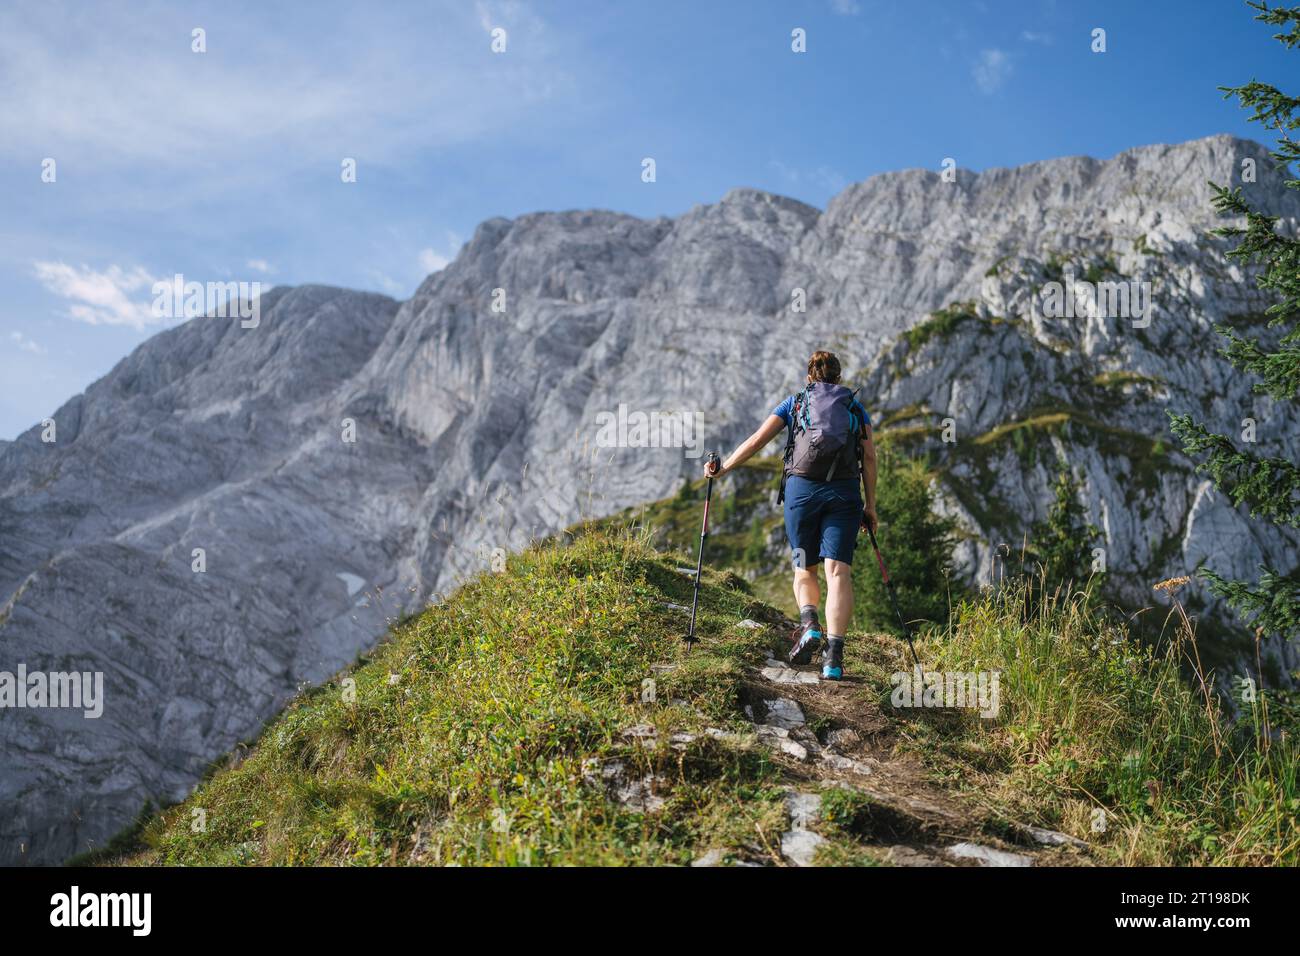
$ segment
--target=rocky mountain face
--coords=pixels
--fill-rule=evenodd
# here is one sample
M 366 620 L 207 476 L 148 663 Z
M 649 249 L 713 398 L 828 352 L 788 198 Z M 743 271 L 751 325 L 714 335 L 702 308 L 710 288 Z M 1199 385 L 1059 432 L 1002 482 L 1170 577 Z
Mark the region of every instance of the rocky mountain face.
M 199 318 L 155 337 L 55 413 L 53 443 L 34 427 L 0 452 L 0 672 L 102 672 L 103 716 L 60 707 L 0 710 L 0 862 L 57 862 L 127 826 L 145 803 L 182 798 L 209 762 L 249 736 L 299 688 L 329 675 L 373 643 L 389 618 L 424 604 L 510 550 L 575 521 L 667 495 L 700 467 L 699 451 L 734 446 L 802 379 L 805 357 L 817 346 L 838 350 L 878 423 L 944 461 L 943 498 L 968 527 L 961 560 L 971 575 L 988 576 L 993 549 L 1044 513 L 1058 455 L 1080 476 L 1115 585 L 1138 603 L 1150 603 L 1149 583 L 1208 563 L 1224 573 L 1250 575 L 1261 558 L 1293 565 L 1296 542 L 1261 534 L 1195 475 L 1169 442 L 1164 409 L 1191 409 L 1234 435 L 1253 418 L 1261 452 L 1294 455 L 1300 431 L 1215 354 L 1214 323 L 1264 310 L 1251 276 L 1224 264 L 1206 181 L 1241 183 L 1243 160 L 1254 160 L 1257 180 L 1244 188 L 1295 225 L 1300 207 L 1258 144 L 1221 136 L 1185 144 L 1137 148 L 1105 162 L 1075 157 L 945 179 L 924 170 L 881 175 L 847 189 L 824 210 L 747 189 L 677 217 L 646 220 L 608 212 L 549 213 L 484 222 L 453 264 L 428 278 L 410 301 L 313 286 L 266 293 L 257 329 L 229 319 Z M 1148 292 L 1149 325 L 1105 314 L 1059 317 L 1046 285 L 1124 281 Z

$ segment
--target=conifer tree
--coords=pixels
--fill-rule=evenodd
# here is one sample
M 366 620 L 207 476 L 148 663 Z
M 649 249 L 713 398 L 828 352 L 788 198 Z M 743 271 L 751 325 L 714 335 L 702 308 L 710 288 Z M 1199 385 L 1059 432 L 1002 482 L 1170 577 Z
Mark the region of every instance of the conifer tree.
M 877 507 L 881 522 L 878 535 L 882 550 L 886 553 L 890 574 L 896 583 L 896 591 L 902 613 L 909 622 L 945 623 L 948 618 L 951 562 L 956 540 L 954 519 L 937 513 L 931 475 L 924 463 L 882 449 L 877 486 Z M 857 629 L 901 633 L 870 547 L 864 535 L 851 571 L 856 596 L 853 626 Z
M 1214 208 L 1241 221 L 1214 231 L 1216 235 L 1235 241 L 1228 258 L 1258 268 L 1257 285 L 1273 299 L 1265 328 L 1224 324 L 1215 329 L 1227 341 L 1220 352 L 1238 369 L 1258 379 L 1253 389 L 1278 401 L 1278 412 L 1294 420 L 1300 391 L 1300 241 L 1292 229 L 1278 229 L 1279 217 L 1256 207 L 1240 186 L 1232 188 L 1212 183 Z M 1171 415 L 1171 429 L 1191 458 L 1202 457 L 1197 466 L 1234 505 L 1246 505 L 1252 518 L 1286 528 L 1300 528 L 1300 466 L 1286 457 L 1257 455 L 1187 415 Z M 1212 588 L 1257 629 L 1291 638 L 1300 633 L 1300 566 L 1280 569 L 1264 566 L 1255 583 L 1224 579 L 1211 568 L 1201 570 Z M 1300 144 L 1292 135 L 1300 126 L 1300 99 L 1285 94 L 1271 85 L 1253 80 L 1242 87 L 1222 87 L 1226 99 L 1236 97 L 1242 108 L 1252 110 L 1250 119 L 1279 137 L 1271 154 L 1284 174 L 1292 177 L 1300 154 Z M 1282 31 L 1273 36 L 1290 50 L 1300 46 L 1300 8 L 1269 8 L 1266 2 L 1250 2 L 1260 20 Z M 1300 190 L 1300 180 L 1288 178 L 1286 187 Z
M 1080 486 L 1074 479 L 1068 467 L 1062 463 L 1053 486 L 1054 500 L 1045 521 L 1035 523 L 1031 531 L 1033 549 L 1049 585 L 1063 584 L 1081 586 L 1097 579 L 1092 574 L 1092 551 L 1101 530 L 1088 522 L 1086 512 L 1080 500 Z

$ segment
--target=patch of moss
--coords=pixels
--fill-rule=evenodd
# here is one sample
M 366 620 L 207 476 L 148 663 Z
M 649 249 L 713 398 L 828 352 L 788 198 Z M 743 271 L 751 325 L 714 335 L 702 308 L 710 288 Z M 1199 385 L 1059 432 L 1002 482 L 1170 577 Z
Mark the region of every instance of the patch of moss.
M 1084 272 L 1083 279 L 1094 284 L 1105 280 L 1108 275 L 1119 275 L 1119 270 L 1112 256 L 1107 255 L 1099 262 L 1091 262 Z
M 1107 371 L 1095 375 L 1092 379 L 1092 384 L 1105 388 L 1121 388 L 1126 385 L 1142 385 L 1154 387 L 1159 387 L 1167 384 L 1163 378 L 1144 375 L 1139 373 L 1128 371 Z
M 988 268 L 984 274 L 985 277 L 994 277 L 999 275 L 1002 266 L 1011 256 L 1011 254 L 1007 254 L 1000 257 Z
M 976 319 L 975 302 L 965 302 L 952 304 L 931 314 L 927 319 L 905 332 L 904 336 L 911 350 L 915 352 L 932 339 L 937 338 L 944 339 L 951 335 L 962 322 Z

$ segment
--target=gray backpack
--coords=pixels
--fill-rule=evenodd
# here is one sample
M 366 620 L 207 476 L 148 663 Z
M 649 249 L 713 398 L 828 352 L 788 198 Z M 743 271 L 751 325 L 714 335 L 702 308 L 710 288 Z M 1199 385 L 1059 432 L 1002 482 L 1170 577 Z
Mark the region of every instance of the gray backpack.
M 778 503 L 783 501 L 786 480 L 791 474 L 819 481 L 861 477 L 861 454 L 860 433 L 864 422 L 853 409 L 856 393 L 841 385 L 814 381 L 796 394 L 790 422 Z

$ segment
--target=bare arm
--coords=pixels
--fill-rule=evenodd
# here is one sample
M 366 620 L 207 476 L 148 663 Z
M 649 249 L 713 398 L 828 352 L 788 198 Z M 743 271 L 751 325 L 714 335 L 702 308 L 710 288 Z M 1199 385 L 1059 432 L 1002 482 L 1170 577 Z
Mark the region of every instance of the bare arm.
M 722 464 L 714 476 L 719 476 L 735 468 L 749 459 L 766 445 L 781 431 L 786 427 L 781 418 L 775 415 L 770 415 L 759 428 L 734 451 Z M 706 463 L 706 474 L 708 474 L 708 467 Z
M 864 517 L 869 524 L 870 529 L 874 532 L 877 521 L 876 507 L 877 458 L 870 424 L 866 427 L 867 437 L 861 440 L 862 449 L 864 500 Z

